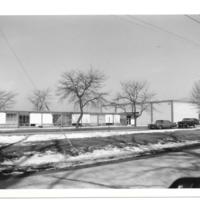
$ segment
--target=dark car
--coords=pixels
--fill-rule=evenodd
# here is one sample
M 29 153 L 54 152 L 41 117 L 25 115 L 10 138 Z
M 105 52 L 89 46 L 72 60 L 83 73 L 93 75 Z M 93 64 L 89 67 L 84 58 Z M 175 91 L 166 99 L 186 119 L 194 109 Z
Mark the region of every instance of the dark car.
M 179 178 L 172 183 L 169 187 L 170 188 L 200 188 L 200 177 L 181 177 L 183 178 Z
M 195 118 L 184 118 L 183 120 L 178 122 L 178 126 L 179 128 L 183 128 L 196 127 L 194 126 L 199 124 L 199 120 Z
M 199 120 L 195 118 L 190 118 L 194 120 L 195 124 L 195 125 L 199 125 Z
M 175 128 L 177 126 L 176 123 L 174 123 L 168 120 L 155 120 L 157 121 L 153 124 L 149 124 L 148 127 L 150 129 L 162 129 Z

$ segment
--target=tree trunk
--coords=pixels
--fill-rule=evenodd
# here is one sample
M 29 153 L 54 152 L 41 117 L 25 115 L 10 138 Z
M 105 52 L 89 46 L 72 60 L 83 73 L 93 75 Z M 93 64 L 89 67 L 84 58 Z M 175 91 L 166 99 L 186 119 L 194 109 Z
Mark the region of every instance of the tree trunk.
M 79 128 L 81 119 L 82 119 L 83 113 L 83 111 L 81 111 L 80 115 L 76 123 L 76 128 Z
M 137 127 L 137 123 L 136 110 L 136 103 L 133 104 L 134 112 L 134 127 Z
M 76 123 L 76 128 L 79 128 L 79 125 L 83 115 L 83 107 L 81 99 L 79 103 L 80 109 L 80 115 Z
M 134 117 L 134 127 L 137 127 L 137 119 L 138 118 Z

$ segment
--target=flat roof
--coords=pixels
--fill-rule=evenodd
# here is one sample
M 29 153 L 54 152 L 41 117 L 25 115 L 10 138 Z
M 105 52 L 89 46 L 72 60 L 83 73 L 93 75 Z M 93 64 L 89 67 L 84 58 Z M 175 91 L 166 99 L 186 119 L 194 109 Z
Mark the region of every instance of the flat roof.
M 168 99 L 166 100 L 159 100 L 149 101 L 145 102 L 148 104 L 155 103 L 160 103 L 175 102 L 190 103 L 194 103 L 194 104 L 198 102 L 194 102 L 190 100 L 180 99 Z M 116 103 L 112 102 L 112 103 L 105 105 L 102 106 L 104 107 L 114 106 L 112 107 L 116 106 L 122 106 L 131 105 L 131 103 Z M 139 102 L 136 104 L 140 104 Z
M 0 113 L 19 113 L 23 114 L 38 113 L 45 113 L 60 114 L 80 114 L 80 112 L 70 112 L 64 111 L 66 112 L 62 111 L 28 111 L 12 110 L 2 110 L 4 111 L 0 111 Z M 89 114 L 93 115 L 98 114 L 98 115 L 105 114 L 123 114 L 124 112 L 119 113 L 115 112 L 84 112 L 84 114 Z

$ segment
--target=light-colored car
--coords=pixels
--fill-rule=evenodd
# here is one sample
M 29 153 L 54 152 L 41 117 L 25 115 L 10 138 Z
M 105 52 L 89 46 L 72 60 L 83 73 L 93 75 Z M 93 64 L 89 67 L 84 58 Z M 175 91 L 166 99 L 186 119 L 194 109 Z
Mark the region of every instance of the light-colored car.
M 178 125 L 177 124 L 172 122 L 168 120 L 155 120 L 157 121 L 153 124 L 149 124 L 148 127 L 150 129 L 165 129 L 174 128 Z

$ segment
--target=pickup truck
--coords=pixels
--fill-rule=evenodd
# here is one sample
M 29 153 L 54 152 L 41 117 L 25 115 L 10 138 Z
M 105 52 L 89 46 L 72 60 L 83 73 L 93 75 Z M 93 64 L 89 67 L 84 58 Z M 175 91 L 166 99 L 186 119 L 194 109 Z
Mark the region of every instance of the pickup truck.
M 198 120 L 194 118 L 185 118 L 181 121 L 180 121 L 177 123 L 179 128 L 185 128 L 194 127 L 199 124 L 199 120 Z
M 176 127 L 176 123 L 171 122 L 168 120 L 155 120 L 157 121 L 153 124 L 149 124 L 148 127 L 150 129 L 166 129 L 169 128 L 167 129 L 171 128 L 175 128 Z

